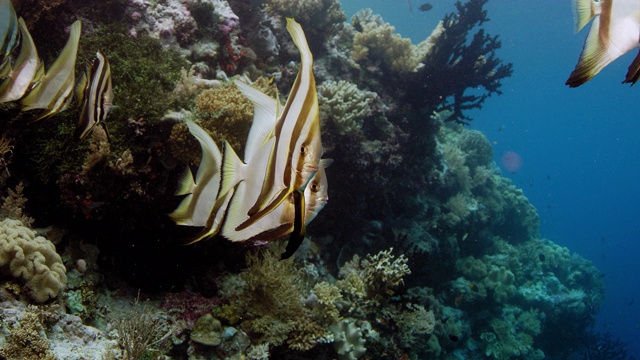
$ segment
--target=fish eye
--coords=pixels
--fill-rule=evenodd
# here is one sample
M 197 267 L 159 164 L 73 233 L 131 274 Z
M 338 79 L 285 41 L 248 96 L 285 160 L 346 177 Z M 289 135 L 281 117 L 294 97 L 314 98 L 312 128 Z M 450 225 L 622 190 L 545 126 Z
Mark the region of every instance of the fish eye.
M 318 184 L 314 182 L 315 183 L 311 183 L 311 191 L 316 192 L 320 189 L 319 188 Z
M 306 153 L 306 148 L 305 146 L 301 146 L 300 149 L 300 151 L 301 155 L 305 155 Z

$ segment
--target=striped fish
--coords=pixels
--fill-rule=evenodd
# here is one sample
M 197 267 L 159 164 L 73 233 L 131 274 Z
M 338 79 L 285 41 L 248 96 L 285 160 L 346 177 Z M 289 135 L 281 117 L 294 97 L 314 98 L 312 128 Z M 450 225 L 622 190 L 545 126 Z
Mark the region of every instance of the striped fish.
M 105 121 L 109 111 L 112 107 L 113 94 L 110 66 L 108 61 L 99 50 L 91 65 L 87 70 L 85 77 L 80 80 L 80 84 L 84 84 L 84 90 L 79 97 L 82 103 L 82 111 L 74 134 L 74 138 L 77 142 L 81 142 L 89 135 L 96 125 L 100 124 L 103 127 L 108 138 L 107 126 Z
M 264 216 L 274 210 L 296 190 L 304 191 L 306 184 L 317 170 L 320 157 L 322 152 L 317 95 L 313 70 L 313 58 L 301 26 L 294 19 L 287 18 L 287 29 L 301 54 L 301 65 L 297 76 L 282 112 L 273 111 L 278 117 L 273 133 L 274 145 L 270 148 L 266 171 L 263 176 L 260 193 L 247 212 L 248 218 L 236 227 L 236 230 L 242 230 L 247 228 Z M 225 171 L 223 179 L 223 193 L 238 183 L 244 177 Z M 248 162 L 246 163 L 256 171 L 246 173 L 248 177 L 257 178 L 259 169 Z M 225 166 L 224 169 L 237 169 L 237 166 Z M 234 161 L 231 156 L 224 161 Z
M 78 45 L 81 33 L 81 20 L 76 20 L 71 26 L 69 38 L 64 48 L 46 73 L 40 79 L 40 80 L 20 102 L 23 106 L 22 111 L 41 109 L 45 110 L 38 115 L 30 119 L 29 122 L 41 120 L 67 108 L 72 98 L 75 81 L 75 67 Z
M 21 17 L 18 22 L 21 38 L 21 45 L 20 52 L 13 66 L 8 61 L 6 79 L 0 83 L 0 103 L 19 100 L 29 88 L 39 74 L 42 75 L 43 65 L 39 59 L 36 47 L 23 19 Z
M 576 23 L 576 32 L 580 30 L 594 18 L 577 65 L 566 82 L 569 87 L 578 87 L 591 79 L 611 62 L 640 45 L 640 0 L 602 0 L 598 1 L 590 0 L 574 0 L 574 8 Z M 640 76 L 640 52 L 631 65 L 623 82 L 634 84 Z

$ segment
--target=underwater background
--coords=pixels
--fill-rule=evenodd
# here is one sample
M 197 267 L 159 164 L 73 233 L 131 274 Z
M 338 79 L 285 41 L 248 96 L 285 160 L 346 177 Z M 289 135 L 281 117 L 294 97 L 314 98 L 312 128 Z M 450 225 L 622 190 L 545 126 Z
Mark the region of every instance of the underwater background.
M 640 250 L 640 223 L 636 220 L 640 210 L 640 148 L 640 124 L 636 108 L 640 98 L 637 88 L 619 84 L 636 54 L 634 50 L 616 60 L 588 83 L 572 90 L 563 84 L 578 58 L 588 31 L 574 34 L 571 1 L 511 2 L 490 0 L 486 6 L 490 20 L 484 27 L 492 34 L 499 34 L 502 44 L 500 55 L 506 61 L 514 63 L 514 74 L 503 83 L 502 95 L 490 99 L 481 110 L 473 111 L 471 128 L 481 130 L 493 144 L 494 160 L 499 164 L 506 151 L 514 151 L 522 156 L 523 166 L 515 174 L 503 170 L 503 175 L 510 178 L 520 187 L 540 214 L 540 234 L 580 254 L 594 263 L 605 275 L 605 299 L 597 318 L 596 327 L 609 331 L 625 341 L 631 354 L 640 357 L 640 308 L 636 301 L 640 295 L 640 262 L 636 261 Z M 417 42 L 425 37 L 440 18 L 453 7 L 453 2 L 430 2 L 434 7 L 426 12 L 417 11 L 422 2 L 414 2 L 411 14 L 397 1 L 376 1 L 352 0 L 342 4 L 349 15 L 364 7 L 371 7 L 396 27 L 397 31 Z
M 640 302 L 640 266 L 638 262 L 640 154 L 637 87 L 620 84 L 635 51 L 620 58 L 587 83 L 573 90 L 564 85 L 580 54 L 587 30 L 574 34 L 570 1 L 519 2 L 470 0 L 464 4 L 481 4 L 490 20 L 472 28 L 465 42 L 481 27 L 502 43 L 481 55 L 495 54 L 499 65 L 512 64 L 513 74 L 502 73 L 497 91 L 472 88 L 472 80 L 453 76 L 466 94 L 491 94 L 480 108 L 463 109 L 464 118 L 451 117 L 449 103 L 424 89 L 424 98 L 413 96 L 422 77 L 414 79 L 397 40 L 397 53 L 382 51 L 393 36 L 376 45 L 376 37 L 355 39 L 372 23 L 410 39 L 414 45 L 429 37 L 443 17 L 458 12 L 454 1 L 430 2 L 432 8 L 421 12 L 422 1 L 386 0 L 222 1 L 118 0 L 101 2 L 55 1 L 41 9 L 37 0 L 13 2 L 19 16 L 24 16 L 44 61 L 49 66 L 64 44 L 70 23 L 81 17 L 84 27 L 78 58 L 78 74 L 98 48 L 110 60 L 114 81 L 114 106 L 107 119 L 110 144 L 99 128 L 80 146 L 69 142 L 80 111 L 74 106 L 36 124 L 20 123 L 28 117 L 12 104 L 1 105 L 4 132 L 12 147 L 3 162 L 2 241 L 13 228 L 25 238 L 49 238 L 60 256 L 48 250 L 52 263 L 65 265 L 66 279 L 50 287 L 13 274 L 3 256 L 0 355 L 7 358 L 180 358 L 494 359 L 627 359 L 640 357 Z M 308 229 L 308 237 L 293 260 L 277 261 L 283 244 L 260 247 L 232 245 L 216 237 L 188 247 L 179 245 L 193 233 L 175 226 L 166 215 L 179 203 L 173 195 L 184 165 L 198 168 L 200 149 L 176 116 L 163 116 L 168 111 L 189 110 L 215 139 L 226 138 L 236 150 L 242 149 L 251 114 L 228 81 L 242 74 L 273 96 L 287 97 L 299 58 L 282 26 L 283 16 L 294 16 L 303 25 L 315 58 L 326 157 L 335 159 L 328 171 L 330 202 Z M 138 325 L 160 329 L 138 350 L 126 336 L 142 331 L 126 319 L 139 319 Z M 250 36 L 266 27 L 276 35 L 278 52 Z M 25 340 L 38 344 L 40 353 L 22 354 Z M 271 21 L 265 26 L 250 15 L 264 12 Z M 355 56 L 358 41 L 370 47 L 370 53 Z M 441 69 L 425 64 L 435 75 Z

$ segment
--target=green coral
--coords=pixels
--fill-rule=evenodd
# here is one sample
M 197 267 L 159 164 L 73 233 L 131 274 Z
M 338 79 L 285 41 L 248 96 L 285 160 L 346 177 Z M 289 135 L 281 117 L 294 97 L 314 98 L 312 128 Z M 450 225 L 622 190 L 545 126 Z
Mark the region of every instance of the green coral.
M 356 326 L 355 319 L 344 319 L 331 325 L 330 328 L 334 338 L 334 348 L 338 354 L 338 358 L 341 360 L 354 360 L 365 354 L 366 350 L 365 344 L 366 342 L 360 328 Z

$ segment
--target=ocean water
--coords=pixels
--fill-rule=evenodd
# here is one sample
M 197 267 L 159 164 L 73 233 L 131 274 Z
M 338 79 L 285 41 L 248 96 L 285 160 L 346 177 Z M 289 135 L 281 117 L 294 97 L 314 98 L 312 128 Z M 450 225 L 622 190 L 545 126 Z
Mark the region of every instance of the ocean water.
M 620 84 L 638 51 L 631 51 L 611 64 L 592 80 L 578 88 L 570 89 L 564 83 L 578 60 L 589 26 L 575 35 L 570 1 L 489 1 L 485 7 L 491 20 L 483 26 L 491 34 L 500 36 L 502 47 L 497 53 L 502 60 L 515 64 L 512 77 L 503 81 L 502 95 L 489 98 L 482 109 L 469 113 L 473 120 L 470 127 L 483 131 L 493 144 L 495 162 L 500 164 L 502 155 L 508 151 L 516 151 L 522 158 L 522 168 L 514 173 L 502 172 L 524 190 L 525 195 L 537 208 L 541 220 L 540 234 L 592 261 L 605 276 L 605 299 L 597 319 L 596 330 L 607 331 L 627 343 L 629 355 L 640 357 L 640 236 L 640 117 L 637 112 L 640 99 L 640 85 L 630 86 Z M 454 2 L 431 2 L 434 8 L 425 13 L 416 10 L 424 1 L 412 1 L 412 11 L 405 0 L 350 0 L 342 3 L 349 15 L 361 8 L 369 7 L 394 26 L 397 32 L 417 43 L 426 37 L 444 14 L 454 11 Z

